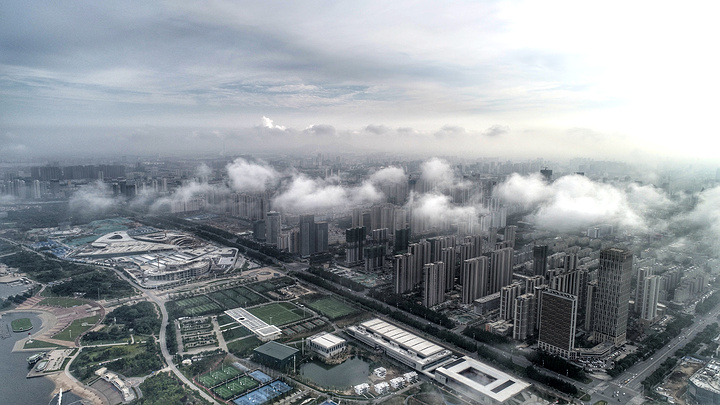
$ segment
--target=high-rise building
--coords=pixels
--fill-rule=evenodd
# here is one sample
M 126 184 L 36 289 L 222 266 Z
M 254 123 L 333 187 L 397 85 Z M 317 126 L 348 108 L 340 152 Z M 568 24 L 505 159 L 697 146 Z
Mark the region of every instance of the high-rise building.
M 413 289 L 417 281 L 413 279 L 411 265 L 412 255 L 408 253 L 394 256 L 393 264 L 394 266 L 394 276 L 393 280 L 394 286 L 394 293 L 399 294 L 405 293 Z
M 312 253 L 323 252 L 328 252 L 329 234 L 329 227 L 328 222 L 320 222 L 315 224 L 315 236 L 316 240 L 315 245 L 315 251 Z
M 516 236 L 517 226 L 511 225 L 510 226 L 506 226 L 504 232 L 504 242 L 506 242 L 507 246 L 510 247 L 514 248 L 515 246 L 515 242 Z
M 611 342 L 615 345 L 623 344 L 626 340 L 626 336 L 629 302 L 631 286 L 633 256 L 631 251 L 617 248 L 608 248 L 600 252 L 597 290 L 594 299 L 592 311 L 593 316 L 592 335 L 593 340 L 597 342 Z
M 394 248 L 395 252 L 407 251 L 409 243 L 410 235 L 410 228 L 404 228 L 402 229 L 396 229 L 394 236 Z
M 300 255 L 306 257 L 316 252 L 316 230 L 314 218 L 314 215 L 300 215 L 299 219 L 300 237 Z
M 490 270 L 488 294 L 491 294 L 500 291 L 501 288 L 511 283 L 512 279 L 513 258 L 514 252 L 512 248 L 505 248 L 503 249 L 495 250 L 489 254 L 490 259 L 489 264 Z
M 535 334 L 537 311 L 536 305 L 537 301 L 534 293 L 527 293 L 517 297 L 515 302 L 513 322 L 513 339 L 522 341 Z
M 643 297 L 641 301 L 641 305 L 640 318 L 645 321 L 652 322 L 657 318 L 657 308 L 659 293 L 660 281 L 660 277 L 656 275 L 646 276 L 643 282 Z
M 366 228 L 360 226 L 358 227 L 350 228 L 346 230 L 346 240 L 347 244 L 346 251 L 346 265 L 355 265 L 364 261 L 364 245 L 366 237 L 365 236 Z
M 464 304 L 469 304 L 477 299 L 487 295 L 488 278 L 489 274 L 488 267 L 488 257 L 484 256 L 474 258 L 463 261 L 463 265 L 462 300 Z
M 653 274 L 653 271 L 651 267 L 639 267 L 636 273 L 637 277 L 636 288 L 635 300 L 634 311 L 637 315 L 641 314 L 644 306 L 643 301 L 645 297 L 645 284 L 644 280 Z
M 372 271 L 380 269 L 384 266 L 384 260 L 386 252 L 384 245 L 373 244 L 373 245 L 364 247 L 365 267 L 365 271 Z
M 501 288 L 500 295 L 500 311 L 499 318 L 508 321 L 512 321 L 514 316 L 515 310 L 514 306 L 516 302 L 516 298 L 521 295 L 521 285 L 518 281 Z
M 445 291 L 450 291 L 454 289 L 456 276 L 456 253 L 454 247 L 448 247 L 443 249 L 442 248 L 440 260 L 445 264 L 446 277 L 445 275 L 446 282 Z
M 411 264 L 413 273 L 413 279 L 416 283 L 420 283 L 423 279 L 424 269 L 425 264 L 430 263 L 430 245 L 426 240 L 422 240 L 419 242 L 408 245 L 408 251 L 413 255 Z
M 424 286 L 423 305 L 429 308 L 444 302 L 445 284 L 445 271 L 443 262 L 437 262 L 433 263 L 429 263 L 424 266 Z
M 544 245 L 538 246 L 533 246 L 533 274 L 536 275 L 546 276 L 548 251 L 548 246 Z
M 577 297 L 573 295 L 550 289 L 547 289 L 542 292 L 542 297 L 540 305 L 540 320 L 538 342 L 539 349 L 566 358 L 570 358 L 574 350 L 574 344 L 576 329 L 577 305 Z
M 278 239 L 280 235 L 282 226 L 282 218 L 280 213 L 275 211 L 271 211 L 266 214 L 266 242 L 273 245 L 278 245 Z

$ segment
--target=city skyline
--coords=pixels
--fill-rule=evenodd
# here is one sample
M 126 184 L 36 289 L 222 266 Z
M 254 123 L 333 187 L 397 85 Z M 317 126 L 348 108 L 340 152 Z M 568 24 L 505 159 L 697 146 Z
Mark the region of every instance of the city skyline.
M 542 5 L 524 2 L 401 3 L 239 3 L 218 1 L 201 5 L 190 3 L 77 3 L 65 5 L 4 2 L 0 11 L 8 17 L 0 30 L 2 117 L 0 121 L 0 153 L 6 158 L 54 155 L 132 153 L 233 153 L 283 151 L 383 151 L 421 154 L 440 153 L 467 156 L 505 156 L 517 158 L 582 156 L 634 161 L 680 159 L 718 164 L 711 145 L 710 98 L 718 84 L 712 73 L 718 64 L 708 51 L 717 32 L 706 5 L 676 7 L 646 3 L 603 3 L 579 5 L 560 1 Z

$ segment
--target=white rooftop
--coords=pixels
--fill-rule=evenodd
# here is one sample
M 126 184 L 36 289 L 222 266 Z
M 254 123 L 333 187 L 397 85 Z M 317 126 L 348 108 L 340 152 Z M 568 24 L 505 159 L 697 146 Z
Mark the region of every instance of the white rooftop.
M 312 342 L 326 349 L 342 343 L 347 341 L 346 340 L 336 336 L 329 333 L 324 333 L 311 337 L 310 339 Z
M 242 308 L 237 308 L 225 311 L 225 313 L 243 326 L 247 328 L 252 332 L 262 338 L 266 338 L 281 333 L 281 329 L 273 325 L 269 325 L 244 309 Z
M 367 330 L 376 333 L 408 350 L 412 350 L 422 357 L 428 357 L 444 350 L 442 347 L 395 326 L 380 319 L 376 318 L 365 322 L 360 325 Z
M 465 356 L 445 366 L 440 367 L 434 371 L 444 375 L 456 383 L 483 394 L 498 402 L 503 403 L 524 390 L 531 385 L 508 374 L 469 357 Z

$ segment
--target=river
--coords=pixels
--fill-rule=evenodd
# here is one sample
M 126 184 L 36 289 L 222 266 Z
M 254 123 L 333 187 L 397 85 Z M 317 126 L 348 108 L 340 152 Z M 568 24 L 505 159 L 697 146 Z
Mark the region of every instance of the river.
M 0 404 L 25 405 L 42 405 L 49 404 L 53 396 L 54 384 L 50 379 L 43 377 L 29 379 L 25 378 L 29 370 L 26 358 L 36 352 L 12 352 L 15 342 L 27 336 L 27 332 L 19 333 L 10 332 L 10 337 L 6 339 L 0 339 L 0 379 Z M 37 332 L 41 327 L 42 322 L 36 314 L 30 313 L 12 313 L 2 312 L 2 318 L 9 326 L 12 320 L 26 317 L 31 319 L 33 329 L 29 332 Z M 63 405 L 78 403 L 78 397 L 69 393 L 63 395 Z

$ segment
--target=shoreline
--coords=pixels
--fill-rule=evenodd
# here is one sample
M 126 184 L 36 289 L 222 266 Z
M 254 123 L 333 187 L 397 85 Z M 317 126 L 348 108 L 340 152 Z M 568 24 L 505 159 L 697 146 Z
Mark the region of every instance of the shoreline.
M 68 375 L 69 372 L 64 369 L 56 373 L 41 376 L 46 378 L 53 383 L 54 387 L 52 391 L 53 396 L 61 389 L 65 392 L 69 391 L 82 399 L 97 405 L 109 405 L 109 402 L 103 395 Z M 53 338 L 43 336 L 57 324 L 57 317 L 52 313 L 48 311 L 35 308 L 21 309 L 15 308 L 1 313 L 31 313 L 37 316 L 41 321 L 41 325 L 36 334 L 31 338 L 52 342 Z M 25 337 L 16 341 L 11 352 L 35 352 L 45 350 L 53 350 L 56 348 L 43 348 L 27 349 L 23 347 L 30 337 Z M 64 342 L 72 348 L 75 348 L 73 342 Z

